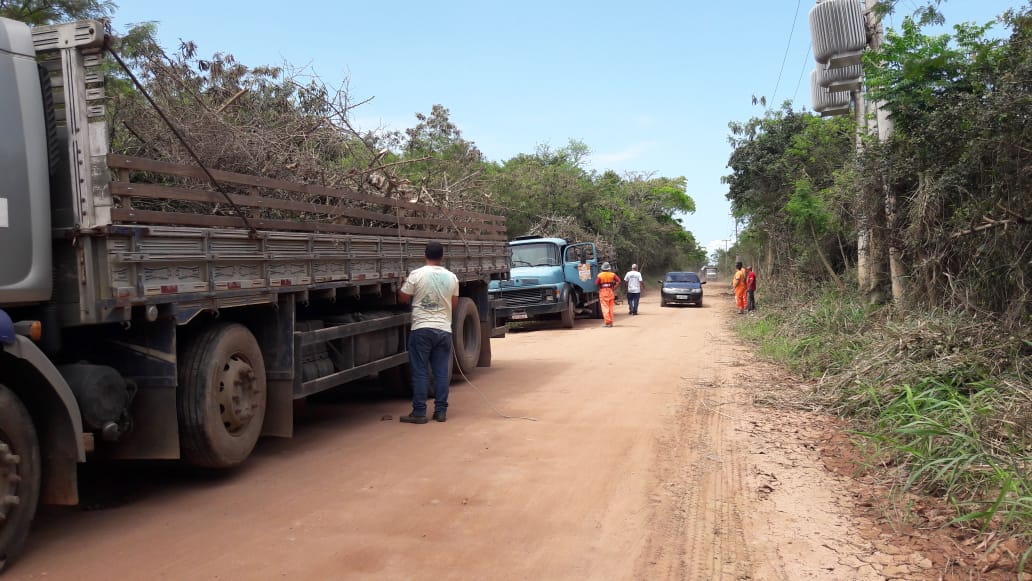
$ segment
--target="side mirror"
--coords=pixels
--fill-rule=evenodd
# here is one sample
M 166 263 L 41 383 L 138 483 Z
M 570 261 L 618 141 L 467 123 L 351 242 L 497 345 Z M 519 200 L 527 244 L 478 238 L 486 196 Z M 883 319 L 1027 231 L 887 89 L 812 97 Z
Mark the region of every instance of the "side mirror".
M 700 281 L 700 284 L 706 284 L 706 282 L 707 281 L 704 280 Z
M 657 280 L 657 283 L 661 285 L 663 284 L 663 281 L 661 280 Z

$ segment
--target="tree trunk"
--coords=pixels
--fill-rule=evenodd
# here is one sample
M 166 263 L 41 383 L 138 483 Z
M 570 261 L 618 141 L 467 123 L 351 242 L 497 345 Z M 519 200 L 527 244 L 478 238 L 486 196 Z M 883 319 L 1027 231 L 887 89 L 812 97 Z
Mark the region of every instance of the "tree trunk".
M 857 269 L 858 289 L 863 294 L 869 293 L 872 287 L 871 281 L 872 279 L 870 253 L 871 232 L 864 219 L 857 227 Z
M 845 290 L 845 286 L 833 268 L 821 246 L 815 230 L 811 222 L 810 227 L 811 234 L 814 242 L 815 249 L 820 259 L 833 281 L 840 290 Z
M 776 238 L 773 230 L 768 230 L 768 236 L 766 252 L 766 269 L 764 276 L 768 278 L 774 274 L 775 268 L 774 264 L 775 258 L 775 251 L 774 246 Z
M 897 214 L 896 210 L 897 202 L 896 196 L 889 185 L 885 183 L 885 205 L 888 243 L 889 270 L 893 303 L 901 305 L 904 297 L 904 280 L 905 274 L 902 262 L 902 254 L 897 241 Z

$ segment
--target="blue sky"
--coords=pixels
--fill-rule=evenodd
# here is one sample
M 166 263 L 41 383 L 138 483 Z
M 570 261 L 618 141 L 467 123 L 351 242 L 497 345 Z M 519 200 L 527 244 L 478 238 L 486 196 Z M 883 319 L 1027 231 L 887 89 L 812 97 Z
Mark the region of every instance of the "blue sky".
M 711 250 L 734 236 L 735 227 L 720 177 L 728 173 L 727 123 L 762 115 L 763 108 L 752 105 L 752 95 L 765 96 L 771 104 L 792 98 L 797 108 L 810 107 L 808 75 L 813 66 L 807 15 L 813 0 L 747 0 L 736 2 L 705 0 L 614 2 L 609 1 L 433 2 L 299 2 L 191 0 L 161 1 L 119 0 L 114 22 L 116 31 L 123 32 L 130 23 L 156 21 L 161 42 L 170 51 L 183 39 L 198 43 L 200 56 L 227 51 L 248 66 L 285 63 L 308 68 L 333 87 L 348 79 L 352 99 L 372 101 L 353 112 L 356 125 L 363 129 L 412 127 L 417 112 L 428 113 L 435 103 L 445 106 L 467 140 L 474 141 L 489 160 L 502 161 L 521 153 L 532 153 L 540 143 L 562 148 L 571 138 L 583 141 L 592 150 L 591 169 L 685 177 L 698 212 L 683 219 L 684 226 Z M 1024 2 L 995 0 L 948 0 L 941 6 L 949 24 L 962 21 L 984 22 Z M 903 0 L 886 25 L 897 24 L 923 2 Z

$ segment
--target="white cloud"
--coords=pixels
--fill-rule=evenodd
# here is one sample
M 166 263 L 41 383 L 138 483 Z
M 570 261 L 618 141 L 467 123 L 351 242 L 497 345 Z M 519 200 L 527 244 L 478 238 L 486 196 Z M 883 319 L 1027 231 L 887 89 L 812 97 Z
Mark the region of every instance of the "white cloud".
M 718 249 L 723 250 L 730 247 L 731 241 L 729 240 L 714 240 L 706 244 L 707 258 L 714 252 Z
M 593 166 L 598 166 L 609 170 L 608 166 L 638 159 L 644 156 L 645 153 L 654 146 L 655 142 L 650 141 L 632 144 L 617 152 L 605 153 L 597 153 L 589 156 Z

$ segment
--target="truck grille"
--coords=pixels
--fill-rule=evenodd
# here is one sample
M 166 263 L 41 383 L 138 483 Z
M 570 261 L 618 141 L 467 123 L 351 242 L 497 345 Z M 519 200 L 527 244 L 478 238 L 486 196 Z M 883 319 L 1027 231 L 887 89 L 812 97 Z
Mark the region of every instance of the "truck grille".
M 515 290 L 506 290 L 499 292 L 504 302 L 504 306 L 509 307 L 521 307 L 543 303 L 542 289 L 517 289 Z

